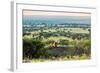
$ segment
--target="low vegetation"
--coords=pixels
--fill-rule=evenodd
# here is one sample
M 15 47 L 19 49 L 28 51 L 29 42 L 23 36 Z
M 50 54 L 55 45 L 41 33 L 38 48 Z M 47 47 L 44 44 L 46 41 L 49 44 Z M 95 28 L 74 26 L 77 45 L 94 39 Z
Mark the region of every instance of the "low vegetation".
M 35 28 L 25 28 L 28 30 L 24 30 L 23 35 L 23 62 L 38 62 L 51 61 L 55 60 L 59 61 L 62 60 L 60 61 L 67 60 L 79 60 L 90 59 L 91 57 L 91 43 L 90 28 L 75 28 L 63 27 L 61 28 L 55 27 L 49 28 L 51 27 L 44 27 L 38 28 L 39 27 Z

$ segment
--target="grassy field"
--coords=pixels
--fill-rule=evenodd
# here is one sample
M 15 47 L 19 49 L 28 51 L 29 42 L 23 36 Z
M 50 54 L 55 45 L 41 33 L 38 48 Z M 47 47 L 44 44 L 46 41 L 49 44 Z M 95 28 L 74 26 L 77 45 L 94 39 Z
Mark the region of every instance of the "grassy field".
M 23 60 L 23 62 L 27 61 L 28 62 L 49 62 L 53 61 L 51 62 L 56 61 L 66 61 L 79 60 L 86 60 L 91 58 L 89 57 L 87 57 L 84 53 L 81 57 L 77 56 L 73 56 L 73 58 L 69 57 L 68 59 L 68 57 L 64 57 L 55 59 L 49 59 L 41 58 L 37 59 L 35 58 L 31 60 L 27 59 L 28 60 Z

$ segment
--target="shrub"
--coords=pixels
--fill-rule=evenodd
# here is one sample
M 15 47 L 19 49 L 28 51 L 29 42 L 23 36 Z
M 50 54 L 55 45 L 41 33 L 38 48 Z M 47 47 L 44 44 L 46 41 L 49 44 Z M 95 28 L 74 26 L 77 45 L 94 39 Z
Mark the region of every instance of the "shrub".
M 39 40 L 35 40 L 31 38 L 32 39 L 26 38 L 24 38 L 23 41 L 23 59 L 28 58 L 28 59 L 37 58 L 41 56 L 43 54 L 40 52 L 44 52 L 43 47 L 44 49 L 45 44 L 43 43 Z

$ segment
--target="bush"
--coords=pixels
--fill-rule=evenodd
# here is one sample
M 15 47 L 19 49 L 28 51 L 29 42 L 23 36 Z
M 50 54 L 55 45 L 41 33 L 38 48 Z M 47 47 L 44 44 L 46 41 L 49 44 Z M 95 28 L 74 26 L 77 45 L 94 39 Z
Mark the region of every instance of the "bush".
M 64 39 L 61 39 L 60 42 L 61 45 L 68 45 L 69 43 L 69 41 Z
M 29 59 L 36 58 L 40 57 L 43 53 L 40 53 L 44 51 L 43 49 L 45 45 L 45 44 L 40 41 L 41 40 L 37 40 L 26 38 L 24 38 L 23 41 L 23 59 L 28 58 Z
M 33 50 L 32 47 L 33 47 L 32 40 L 27 38 L 24 38 L 23 41 L 23 59 L 27 58 L 31 58 L 33 56 L 31 55 Z

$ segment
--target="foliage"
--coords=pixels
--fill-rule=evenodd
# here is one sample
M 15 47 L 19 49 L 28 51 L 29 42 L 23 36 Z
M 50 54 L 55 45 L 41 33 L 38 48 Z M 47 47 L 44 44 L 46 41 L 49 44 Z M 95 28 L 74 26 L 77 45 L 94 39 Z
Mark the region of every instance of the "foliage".
M 35 29 L 30 32 L 29 30 L 29 32 L 24 34 L 23 37 L 23 58 L 24 60 L 27 59 L 34 61 L 38 61 L 53 60 L 75 60 L 79 59 L 77 60 L 84 59 L 89 59 L 91 54 L 91 46 L 90 33 L 90 29 L 88 28 L 66 28 L 52 27 L 50 28 L 45 26 L 43 29 L 43 27 L 39 28 L 33 28 Z
M 23 40 L 23 58 L 29 58 L 30 59 L 34 57 L 39 57 L 41 54 L 41 48 L 42 48 L 46 45 L 39 40 L 37 40 L 25 38 Z

